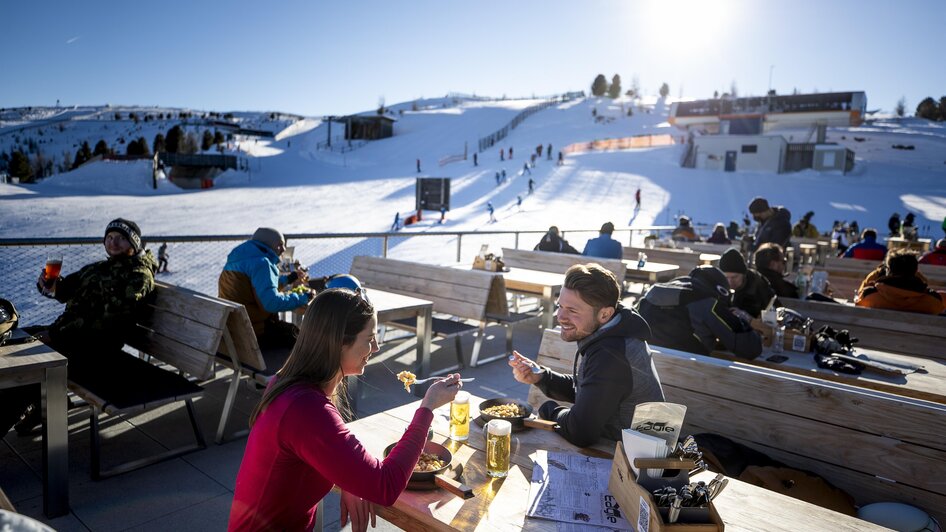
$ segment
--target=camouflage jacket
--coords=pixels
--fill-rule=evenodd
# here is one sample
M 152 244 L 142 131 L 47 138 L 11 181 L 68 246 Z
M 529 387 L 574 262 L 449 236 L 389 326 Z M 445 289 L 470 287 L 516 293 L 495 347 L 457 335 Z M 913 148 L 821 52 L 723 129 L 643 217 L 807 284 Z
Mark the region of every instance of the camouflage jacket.
M 60 279 L 56 289 L 55 298 L 66 305 L 65 310 L 50 327 L 49 332 L 53 342 L 67 351 L 94 349 L 119 349 L 133 332 L 135 323 L 145 309 L 145 303 L 154 290 L 154 274 L 158 264 L 149 249 L 136 255 L 116 257 L 88 265 L 73 273 Z

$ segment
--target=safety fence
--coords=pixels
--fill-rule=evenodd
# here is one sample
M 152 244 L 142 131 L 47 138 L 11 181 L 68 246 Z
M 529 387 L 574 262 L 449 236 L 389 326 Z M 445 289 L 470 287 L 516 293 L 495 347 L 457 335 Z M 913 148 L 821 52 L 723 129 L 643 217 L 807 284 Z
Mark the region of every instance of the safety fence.
M 672 145 L 676 143 L 674 137 L 668 134 L 659 134 L 657 135 L 641 135 L 612 139 L 592 140 L 594 141 L 574 143 L 564 147 L 562 151 L 567 154 L 585 153 L 595 151 L 604 151 L 641 148 Z
M 310 234 L 287 234 L 287 244 L 293 248 L 293 257 L 309 267 L 310 277 L 349 272 L 353 257 L 360 255 L 381 256 L 432 264 L 471 263 L 485 245 L 491 253 L 500 254 L 503 247 L 531 249 L 546 232 L 536 231 Z M 61 304 L 40 294 L 36 286 L 48 256 L 62 256 L 62 276 L 68 275 L 84 266 L 106 258 L 102 238 L 26 238 L 22 239 L 0 239 L 0 297 L 13 301 L 19 311 L 21 325 L 50 324 L 62 310 Z M 251 235 L 175 236 L 145 237 L 145 246 L 156 256 L 161 243 L 167 243 L 168 261 L 167 273 L 158 273 L 158 280 L 212 295 L 217 295 L 217 279 L 230 251 Z M 673 227 L 662 226 L 616 230 L 614 237 L 630 244 L 634 238 L 642 242 L 644 233 L 669 230 Z M 598 235 L 598 229 L 582 229 L 561 232 L 580 251 L 586 240 Z
M 495 132 L 479 139 L 478 147 L 478 151 L 482 152 L 490 148 L 503 139 L 524 120 L 533 114 L 554 105 L 560 101 L 558 97 L 554 97 L 546 101 L 536 105 L 528 107 L 515 116 L 509 123 Z

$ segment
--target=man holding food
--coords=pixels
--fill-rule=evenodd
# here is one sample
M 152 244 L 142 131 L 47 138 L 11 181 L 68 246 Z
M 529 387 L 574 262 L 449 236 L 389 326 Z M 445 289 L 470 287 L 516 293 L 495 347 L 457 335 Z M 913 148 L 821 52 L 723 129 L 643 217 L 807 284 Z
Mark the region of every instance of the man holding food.
M 557 422 L 556 431 L 572 444 L 582 447 L 594 445 L 601 437 L 619 441 L 622 429 L 630 427 L 636 405 L 645 402 L 661 402 L 665 400 L 647 342 L 651 334 L 648 324 L 636 311 L 622 306 L 620 302 L 621 288 L 614 274 L 594 262 L 569 268 L 559 297 L 557 318 L 561 329 L 561 338 L 568 342 L 578 342 L 573 375 L 564 375 L 543 367 L 514 351 L 509 362 L 516 380 L 523 383 L 536 385 L 543 393 L 552 399 L 539 407 L 540 418 Z M 555 400 L 575 403 L 570 407 L 559 405 Z
M 295 325 L 278 320 L 278 312 L 291 311 L 307 305 L 314 295 L 307 288 L 308 276 L 301 269 L 280 277 L 278 269 L 279 258 L 286 249 L 286 238 L 276 229 L 262 227 L 257 229 L 251 239 L 239 245 L 231 251 L 218 280 L 218 297 L 244 304 L 262 349 L 293 347 L 298 330 Z M 301 291 L 283 292 L 279 290 L 290 285 L 296 285 L 306 287 Z

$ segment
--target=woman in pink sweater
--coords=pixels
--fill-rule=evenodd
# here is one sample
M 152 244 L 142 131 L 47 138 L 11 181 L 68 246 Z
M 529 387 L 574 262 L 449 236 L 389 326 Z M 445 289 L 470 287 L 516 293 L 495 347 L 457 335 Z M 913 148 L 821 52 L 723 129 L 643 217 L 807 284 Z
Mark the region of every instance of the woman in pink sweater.
M 393 504 L 405 488 L 424 445 L 433 416 L 432 410 L 452 401 L 461 385 L 457 373 L 431 384 L 404 435 L 383 462 L 371 456 L 346 427 L 341 411 L 345 411 L 345 375 L 362 375 L 372 353 L 379 351 L 376 336 L 377 321 L 373 306 L 358 294 L 343 288 L 321 292 L 308 307 L 296 344 L 287 361 L 270 384 L 250 419 L 251 430 L 237 479 L 228 530 L 311 530 L 314 526 L 317 504 L 336 484 L 341 490 L 341 524 L 345 525 L 350 514 L 353 530 L 366 531 L 369 517 L 374 527 L 375 516 L 372 503 L 387 506 Z

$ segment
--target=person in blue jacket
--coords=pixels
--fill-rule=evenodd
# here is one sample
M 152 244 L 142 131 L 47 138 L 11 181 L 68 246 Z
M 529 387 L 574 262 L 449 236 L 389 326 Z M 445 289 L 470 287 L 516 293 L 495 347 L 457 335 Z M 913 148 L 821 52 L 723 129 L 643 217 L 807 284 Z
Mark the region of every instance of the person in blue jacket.
M 862 233 L 862 240 L 858 243 L 847 248 L 843 255 L 844 258 L 850 258 L 880 262 L 884 260 L 887 252 L 887 247 L 877 242 L 877 231 L 873 228 L 867 228 Z
M 302 271 L 293 272 L 288 275 L 280 275 L 277 267 L 280 255 L 286 250 L 286 238 L 277 230 L 270 228 L 258 228 L 250 240 L 242 243 L 231 251 L 218 280 L 218 294 L 221 298 L 243 304 L 246 308 L 261 348 L 292 347 L 298 330 L 293 324 L 280 321 L 277 313 L 305 307 L 312 298 L 312 293 L 308 290 L 306 273 Z M 299 292 L 283 292 L 279 289 L 293 284 L 305 286 L 306 290 Z
M 611 237 L 614 230 L 614 226 L 612 222 L 607 222 L 601 226 L 599 237 L 588 240 L 582 254 L 586 256 L 605 258 L 622 259 L 622 248 L 621 243 Z

